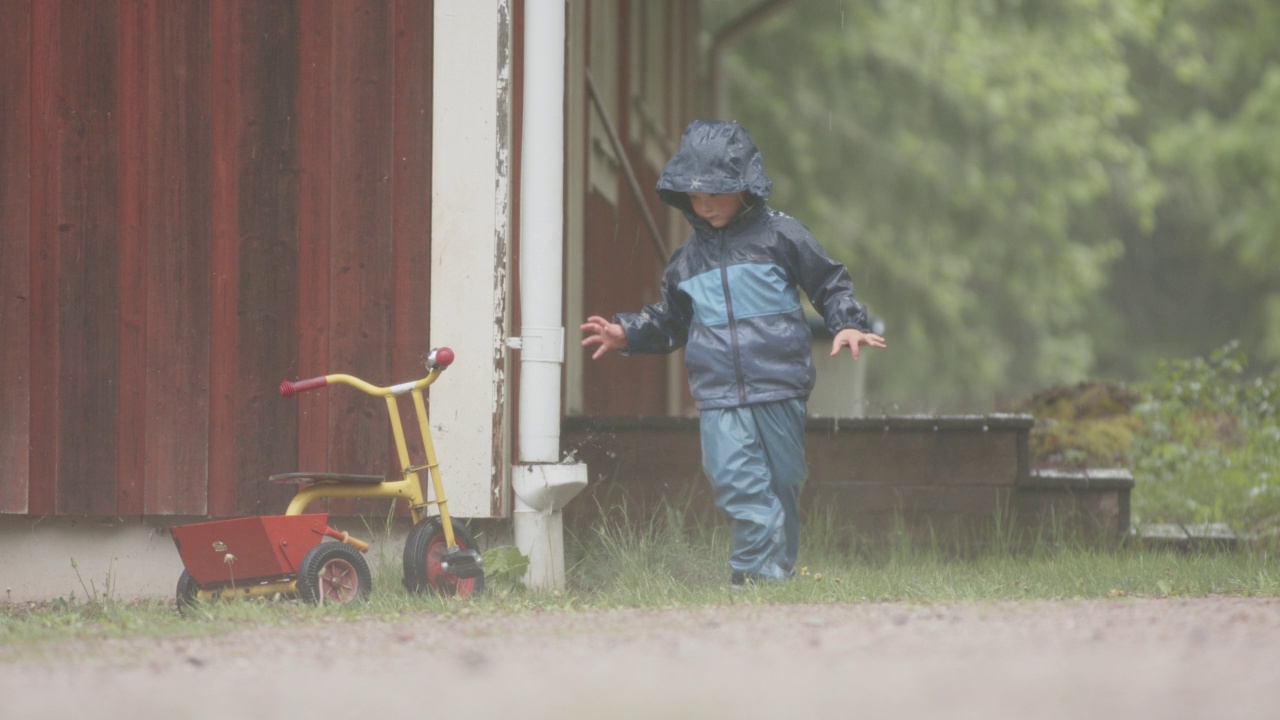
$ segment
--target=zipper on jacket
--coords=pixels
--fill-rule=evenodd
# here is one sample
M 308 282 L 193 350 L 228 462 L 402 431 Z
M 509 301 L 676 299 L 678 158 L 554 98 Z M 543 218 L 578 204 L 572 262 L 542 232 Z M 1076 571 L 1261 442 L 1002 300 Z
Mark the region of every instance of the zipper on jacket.
M 720 266 L 722 285 L 724 292 L 731 343 L 734 372 L 739 394 L 740 402 L 744 406 L 747 402 L 747 396 L 745 390 L 745 380 L 741 365 L 739 342 L 727 270 L 726 233 L 722 230 L 717 234 L 720 246 Z

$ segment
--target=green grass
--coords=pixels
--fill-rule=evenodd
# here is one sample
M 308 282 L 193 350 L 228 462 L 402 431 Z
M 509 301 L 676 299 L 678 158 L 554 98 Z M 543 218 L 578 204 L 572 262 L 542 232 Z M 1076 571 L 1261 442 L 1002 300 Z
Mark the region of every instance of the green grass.
M 1039 546 L 1016 552 L 997 546 L 962 556 L 903 543 L 889 547 L 839 550 L 823 525 L 807 531 L 798 574 L 788 582 L 762 584 L 734 594 L 727 587 L 728 534 L 720 522 L 679 526 L 676 521 L 661 518 L 641 526 L 603 525 L 570 539 L 571 566 L 568 590 L 561 593 L 531 593 L 513 583 L 496 583 L 486 596 L 466 602 L 429 596 L 408 596 L 399 585 L 399 568 L 390 561 L 379 567 L 370 601 L 360 606 L 313 608 L 292 600 L 235 601 L 202 605 L 191 619 L 179 619 L 170 602 L 60 599 L 49 603 L 0 606 L 0 645 L 37 637 L 85 633 L 102 636 L 198 632 L 242 624 L 374 618 L 391 619 L 407 615 L 517 612 L 532 608 L 559 609 L 653 608 L 741 603 L 841 603 L 882 602 L 937 603 L 1137 597 L 1192 597 L 1216 594 L 1280 596 L 1280 571 L 1270 553 L 1249 551 L 1191 554 L 1131 547 Z
M 293 600 L 241 600 L 201 605 L 188 619 L 179 617 L 170 601 L 124 602 L 100 595 L 87 600 L 70 597 L 47 603 L 0 605 L 0 663 L 53 648 L 61 641 L 125 637 L 189 637 L 260 627 L 306 623 L 326 624 L 430 616 L 446 619 L 481 614 L 518 614 L 533 611 L 577 612 L 623 608 L 651 609 L 707 606 L 895 602 L 920 604 L 1052 600 L 1199 597 L 1218 594 L 1280 596 L 1280 572 L 1271 553 L 1257 549 L 1197 555 L 1132 547 L 1105 548 L 1047 542 L 1016 551 L 997 541 L 963 556 L 900 542 L 880 547 L 848 546 L 833 523 L 817 520 L 805 527 L 799 573 L 788 582 L 756 585 L 735 593 L 728 588 L 726 564 L 729 542 L 725 525 L 716 518 L 687 519 L 681 510 L 670 508 L 645 523 L 606 522 L 569 535 L 569 587 L 562 593 L 531 593 L 508 579 L 494 577 L 487 595 L 467 601 L 427 596 L 410 596 L 401 589 L 398 558 L 375 557 L 375 587 L 368 603 L 357 606 L 315 608 Z
M 1130 545 L 1109 547 L 1048 538 L 1025 547 L 1002 535 L 958 553 L 933 545 L 921 546 L 904 537 L 881 546 L 848 546 L 849 533 L 826 517 L 812 518 L 804 528 L 797 575 L 788 582 L 754 585 L 748 592 L 732 594 L 727 590 L 728 535 L 723 523 L 704 519 L 686 523 L 680 512 L 669 509 L 647 524 L 627 526 L 615 523 L 592 527 L 573 549 L 578 557 L 569 592 L 581 607 L 660 607 L 738 602 L 799 603 L 905 602 L 918 604 L 1137 597 L 1191 597 L 1221 594 L 1280 595 L 1280 571 L 1271 552 L 1247 548 L 1233 552 L 1187 553 Z

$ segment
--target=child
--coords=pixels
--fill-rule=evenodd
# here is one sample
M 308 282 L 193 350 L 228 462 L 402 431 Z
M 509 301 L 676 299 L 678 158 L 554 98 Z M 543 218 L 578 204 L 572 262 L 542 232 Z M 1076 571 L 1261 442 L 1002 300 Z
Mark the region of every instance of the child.
M 731 583 L 736 586 L 759 579 L 783 580 L 793 574 L 799 539 L 798 498 L 806 475 L 804 426 L 807 400 L 816 379 L 811 354 L 811 334 L 797 291 L 802 288 L 833 334 L 832 357 L 847 345 L 856 360 L 861 345 L 884 349 L 885 339 L 869 332 L 866 311 L 857 301 L 846 267 L 831 259 L 802 223 L 765 205 L 771 188 L 760 154 L 746 131 L 735 122 L 693 121 L 684 132 L 679 149 L 664 168 L 656 187 L 661 200 L 684 212 L 694 231 L 673 255 L 663 273 L 662 299 L 639 312 L 617 314 L 612 322 L 593 315 L 582 325 L 584 346 L 596 345 L 593 360 L 609 353 L 667 353 L 683 347 L 691 392 L 699 411 L 703 461 L 717 507 L 729 518 L 732 532 Z

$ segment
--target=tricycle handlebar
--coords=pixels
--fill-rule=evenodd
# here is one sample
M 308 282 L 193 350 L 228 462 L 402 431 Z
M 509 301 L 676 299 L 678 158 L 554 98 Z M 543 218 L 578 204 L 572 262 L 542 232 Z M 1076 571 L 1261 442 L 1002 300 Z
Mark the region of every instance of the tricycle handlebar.
M 455 358 L 454 352 L 448 346 L 431 350 L 426 359 L 426 366 L 432 373 L 422 380 L 405 383 L 389 388 L 380 388 L 348 375 L 330 375 L 295 381 L 283 380 L 279 387 L 280 394 L 285 398 L 289 398 L 300 392 L 326 386 L 331 382 L 336 382 L 355 386 L 370 394 L 381 395 L 388 394 L 395 395 L 428 385 L 439 373 L 452 364 Z

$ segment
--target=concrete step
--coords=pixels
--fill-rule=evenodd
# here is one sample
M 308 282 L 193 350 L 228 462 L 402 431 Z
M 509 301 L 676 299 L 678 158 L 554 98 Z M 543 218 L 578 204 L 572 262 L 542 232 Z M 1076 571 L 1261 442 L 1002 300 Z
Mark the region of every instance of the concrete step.
M 1135 528 L 1132 533 L 1140 543 L 1147 547 L 1171 549 L 1187 552 L 1196 551 L 1233 551 L 1239 548 L 1242 539 L 1225 523 L 1204 523 L 1194 524 L 1168 523 L 1166 524 L 1144 524 Z

